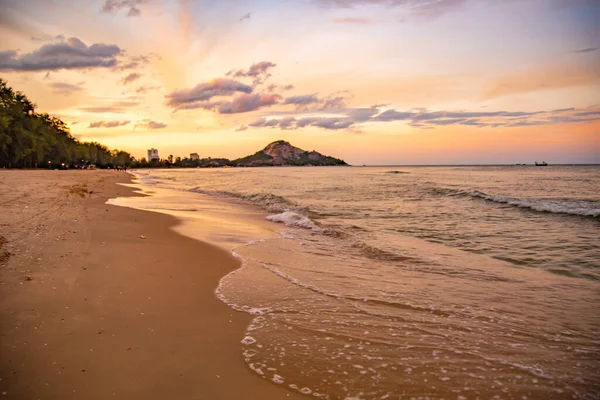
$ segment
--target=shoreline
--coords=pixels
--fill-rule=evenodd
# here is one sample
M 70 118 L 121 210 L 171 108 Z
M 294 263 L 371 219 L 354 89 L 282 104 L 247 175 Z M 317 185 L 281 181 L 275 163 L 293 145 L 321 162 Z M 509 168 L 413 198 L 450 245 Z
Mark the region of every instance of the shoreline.
M 169 215 L 104 204 L 108 198 L 141 196 L 133 189 L 116 183 L 130 183 L 132 176 L 112 171 L 7 171 L 0 174 L 1 234 L 7 241 L 2 248 L 12 254 L 1 263 L 1 332 L 0 391 L 7 398 L 31 399 L 38 398 L 140 398 L 273 399 L 306 397 L 267 381 L 252 372 L 244 362 L 240 342 L 253 316 L 232 309 L 216 297 L 215 290 L 221 278 L 240 267 L 239 261 L 224 249 L 179 234 L 173 228 L 179 224 L 179 219 Z

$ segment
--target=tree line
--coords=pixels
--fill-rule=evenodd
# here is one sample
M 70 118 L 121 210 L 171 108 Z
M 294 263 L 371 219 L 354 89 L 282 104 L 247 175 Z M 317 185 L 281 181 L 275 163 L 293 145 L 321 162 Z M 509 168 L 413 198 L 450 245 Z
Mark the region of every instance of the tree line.
M 29 100 L 22 92 L 13 90 L 4 79 L 0 79 L 0 167 L 15 168 L 81 168 L 92 164 L 102 168 L 122 166 L 131 167 L 136 163 L 135 159 L 127 152 L 119 150 L 111 150 L 98 142 L 82 142 L 71 136 L 69 128 L 62 120 L 44 113 L 36 113 L 36 105 Z
M 0 168 L 83 168 L 93 165 L 99 168 L 115 168 L 119 167 L 136 168 L 208 168 L 221 167 L 268 166 L 273 165 L 273 158 L 262 150 L 252 155 L 234 160 L 223 158 L 185 158 L 169 156 L 165 159 L 158 159 L 147 160 L 143 158 L 136 160 L 130 153 L 120 150 L 111 150 L 98 142 L 81 142 L 70 134 L 69 127 L 59 118 L 36 112 L 36 106 L 22 92 L 13 90 L 6 81 L 0 78 Z M 344 161 L 314 152 L 303 152 L 297 159 L 286 160 L 286 165 L 347 165 Z

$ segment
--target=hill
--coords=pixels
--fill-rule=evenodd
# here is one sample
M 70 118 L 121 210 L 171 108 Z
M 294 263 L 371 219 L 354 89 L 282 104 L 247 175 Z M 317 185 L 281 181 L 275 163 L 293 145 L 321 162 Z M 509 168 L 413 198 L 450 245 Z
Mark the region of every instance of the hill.
M 233 160 L 232 164 L 242 167 L 271 166 L 322 166 L 347 165 L 345 161 L 333 157 L 327 156 L 313 150 L 309 152 L 293 146 L 288 142 L 281 140 L 271 143 L 261 150 L 252 155 Z

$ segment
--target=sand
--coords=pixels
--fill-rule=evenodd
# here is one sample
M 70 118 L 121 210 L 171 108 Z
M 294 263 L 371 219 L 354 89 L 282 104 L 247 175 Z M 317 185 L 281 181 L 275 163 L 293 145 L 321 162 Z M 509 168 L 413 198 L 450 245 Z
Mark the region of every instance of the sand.
M 130 181 L 129 174 L 113 171 L 0 171 L 0 399 L 296 399 L 305 397 L 261 378 L 250 370 L 242 358 L 240 343 L 251 316 L 233 310 L 216 298 L 214 292 L 220 278 L 240 265 L 228 251 L 177 234 L 172 229 L 177 223 L 175 217 L 104 204 L 111 197 L 133 195 L 133 190 L 116 183 Z

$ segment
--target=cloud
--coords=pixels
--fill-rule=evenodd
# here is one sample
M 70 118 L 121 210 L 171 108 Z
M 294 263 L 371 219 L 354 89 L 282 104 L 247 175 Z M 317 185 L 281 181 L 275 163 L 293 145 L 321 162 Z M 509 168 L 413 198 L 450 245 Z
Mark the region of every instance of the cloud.
M 435 119 L 430 121 L 429 123 L 435 125 L 448 125 L 459 124 L 466 120 L 465 118 L 450 118 L 448 119 Z
M 333 130 L 346 129 L 350 127 L 355 123 L 352 119 L 348 118 L 326 117 L 307 117 L 297 120 L 296 123 L 297 127 L 301 128 L 307 126 L 314 126 L 319 127 L 324 129 Z
M 210 105 L 206 102 L 214 97 L 221 96 L 229 96 L 238 92 L 247 93 L 251 93 L 254 89 L 250 86 L 242 83 L 238 81 L 226 78 L 219 78 L 212 81 L 199 84 L 193 88 L 176 90 L 165 96 L 167 105 L 175 109 L 184 109 L 205 108 Z M 210 109 L 215 103 L 211 103 Z
M 278 126 L 282 129 L 287 129 L 292 128 L 293 124 L 296 122 L 296 118 L 292 117 L 285 117 L 280 120 Z
M 329 110 L 339 109 L 346 106 L 346 98 L 343 96 L 331 96 L 324 99 L 323 105 L 321 108 L 322 111 Z
M 281 96 L 277 94 L 267 93 L 261 94 L 258 93 L 254 94 L 242 94 L 234 97 L 232 101 L 220 104 L 217 111 L 222 114 L 238 113 L 242 113 L 251 111 L 276 104 L 281 100 Z
M 248 70 L 244 70 L 230 71 L 227 75 L 233 74 L 234 77 L 255 77 L 267 73 L 269 69 L 275 67 L 277 64 L 267 61 L 261 61 L 263 62 L 256 63 L 251 65 Z
M 283 129 L 290 129 L 288 128 L 296 129 L 295 124 L 298 120 L 293 117 L 286 117 L 284 118 L 273 118 L 269 119 L 265 118 L 260 118 L 250 123 L 246 126 L 246 130 L 249 127 L 273 127 L 273 128 L 277 127 Z
M 438 126 L 444 126 L 455 125 L 492 128 L 503 127 L 507 128 L 522 126 L 547 125 L 561 123 L 588 123 L 600 120 L 600 107 L 593 107 L 585 109 L 570 109 L 547 111 L 524 112 L 502 111 L 483 112 L 469 111 L 430 111 L 422 109 L 404 110 L 390 109 L 380 112 L 381 104 L 367 108 L 351 108 L 338 111 L 340 116 L 302 116 L 279 118 L 261 118 L 252 122 L 246 127 L 261 128 L 267 127 L 285 129 L 299 129 L 311 126 L 329 130 L 338 130 L 356 128 L 365 123 L 387 123 L 395 121 L 402 121 L 415 128 L 424 129 L 432 129 Z
M 270 119 L 264 118 L 260 118 L 250 123 L 249 122 L 248 126 L 253 127 L 275 127 L 280 126 L 281 119 L 274 118 Z M 295 121 L 295 120 L 296 119 L 292 118 L 291 119 Z
M 78 38 L 72 37 L 67 40 L 56 43 L 45 44 L 38 49 L 30 53 L 18 55 L 16 51 L 11 50 L 0 52 L 0 71 L 53 71 L 63 69 L 79 69 L 105 67 L 111 67 L 117 65 L 117 59 L 115 58 L 123 52 L 117 45 L 95 44 L 88 46 Z
M 208 82 L 201 83 L 190 89 L 181 89 L 173 91 L 165 96 L 167 105 L 175 110 L 190 109 L 201 109 L 213 111 L 223 114 L 242 113 L 256 110 L 263 107 L 267 107 L 281 102 L 283 96 L 273 92 L 279 88 L 283 91 L 292 89 L 293 85 L 269 85 L 266 92 L 255 93 L 255 88 L 271 75 L 268 71 L 277 65 L 268 61 L 263 61 L 251 65 L 248 69 L 236 70 L 231 70 L 227 73 L 225 78 L 218 78 Z M 249 85 L 233 78 L 254 78 L 253 84 Z M 229 97 L 229 99 L 223 99 L 219 97 Z
M 326 6 L 344 8 L 348 9 L 367 6 L 378 6 L 390 8 L 400 8 L 406 11 L 408 15 L 427 18 L 436 18 L 446 13 L 462 8 L 467 2 L 467 0 L 312 0 L 315 2 Z
M 135 125 L 135 128 L 140 127 L 150 130 L 162 129 L 167 127 L 167 125 L 163 123 L 158 122 L 151 120 L 145 119 Z
M 161 89 L 161 86 L 142 86 L 138 88 L 135 91 L 136 94 L 140 94 L 142 95 L 154 90 L 158 90 Z
M 346 106 L 346 98 L 343 96 L 333 95 L 323 98 L 318 97 L 316 93 L 315 94 L 311 94 L 291 96 L 286 98 L 283 103 L 285 105 L 295 105 L 298 111 L 318 110 L 319 111 L 336 110 Z
M 336 23 L 347 24 L 353 24 L 362 25 L 371 24 L 372 22 L 370 19 L 366 18 L 355 18 L 350 17 L 346 18 L 335 18 L 331 20 Z
M 248 77 L 253 78 L 253 85 L 257 86 L 263 83 L 267 79 L 272 75 L 269 72 L 270 69 L 275 67 L 277 64 L 267 61 L 263 61 L 251 65 L 248 70 L 232 70 L 227 73 L 226 76 L 232 76 L 235 78 L 244 78 Z
M 120 62 L 120 63 L 117 67 L 118 70 L 138 69 L 140 67 L 149 63 L 150 63 L 151 59 L 160 59 L 160 57 L 153 53 L 146 55 L 140 55 L 125 57 L 125 60 Z
M 294 89 L 294 85 L 291 84 L 285 85 L 270 84 L 267 88 L 268 91 L 271 92 L 275 91 L 275 90 L 279 89 L 282 91 L 287 91 L 292 90 Z
M 403 111 L 399 111 L 391 109 L 385 111 L 378 115 L 373 119 L 376 121 L 393 121 L 406 120 L 413 116 L 412 112 Z
M 57 94 L 62 95 L 68 96 L 76 92 L 84 90 L 82 89 L 81 84 L 75 85 L 68 83 L 60 82 L 56 82 L 49 85 L 52 89 L 54 91 L 52 92 Z
M 306 105 L 318 103 L 322 103 L 324 101 L 323 100 L 317 97 L 316 94 L 307 94 L 309 95 L 304 95 L 292 96 L 288 97 L 284 100 L 283 104 L 288 104 L 305 106 Z
M 38 42 L 53 42 L 57 41 L 62 42 L 66 40 L 65 36 L 61 34 L 53 36 L 54 35 L 45 34 L 41 34 L 37 36 L 31 36 L 31 41 Z
M 264 127 L 267 120 L 266 118 L 260 118 L 248 124 L 247 126 L 252 127 Z
M 273 118 L 269 119 L 265 118 L 261 118 L 252 122 L 247 126 L 257 128 L 268 127 L 286 129 L 297 129 L 309 126 L 314 126 L 330 130 L 336 130 L 350 128 L 355 123 L 350 118 L 344 117 L 303 117 L 299 118 L 289 117 L 284 118 Z
M 375 115 L 379 114 L 380 109 L 384 105 L 374 105 L 368 108 L 354 108 L 346 109 L 344 113 L 346 116 L 357 123 L 370 121 Z
M 89 128 L 102 128 L 100 127 L 107 128 L 111 128 L 128 125 L 131 121 L 99 121 L 95 122 L 91 122 L 89 125 Z
M 414 5 L 410 8 L 410 15 L 428 19 L 436 18 L 448 13 L 461 9 L 467 2 L 467 0 L 423 0 L 421 1 L 413 2 Z
M 600 48 L 584 48 L 582 49 L 575 50 L 568 52 L 571 53 L 587 53 L 596 51 Z
M 600 110 L 595 110 L 593 111 L 576 112 L 572 114 L 575 116 L 580 117 L 589 117 L 587 116 L 595 117 L 599 117 L 600 119 Z
M 137 73 L 133 72 L 124 77 L 120 82 L 122 85 L 126 85 L 135 81 L 139 79 L 142 75 L 139 73 Z
M 122 9 L 128 9 L 126 16 L 130 17 L 138 16 L 141 14 L 141 10 L 137 7 L 147 1 L 145 0 L 105 0 L 105 1 L 101 9 L 102 12 L 109 13 L 116 13 Z
M 124 111 L 123 109 L 118 107 L 104 106 L 91 106 L 87 107 L 83 107 L 79 108 L 79 110 L 90 113 L 123 113 Z
M 138 101 L 130 100 L 121 100 L 117 101 L 113 101 L 107 104 L 102 104 L 82 107 L 78 110 L 90 113 L 123 113 L 128 108 L 134 107 L 140 104 Z

